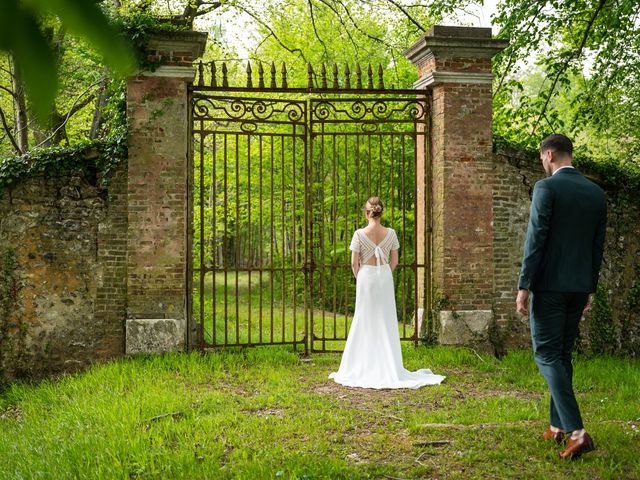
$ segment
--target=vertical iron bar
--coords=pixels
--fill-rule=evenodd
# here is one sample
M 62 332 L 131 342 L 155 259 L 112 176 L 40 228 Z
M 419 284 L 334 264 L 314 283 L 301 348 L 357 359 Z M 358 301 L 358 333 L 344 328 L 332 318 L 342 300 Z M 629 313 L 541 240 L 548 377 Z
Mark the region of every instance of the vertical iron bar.
M 393 226 L 394 222 L 394 162 L 394 133 L 391 133 L 390 138 L 390 199 L 390 222 Z
M 264 250 L 263 219 L 263 160 L 262 135 L 259 135 L 259 185 L 259 264 L 260 268 L 259 273 L 259 342 L 263 344 L 263 276 L 264 262 L 263 258 Z
M 281 208 L 281 221 L 282 243 L 282 263 L 281 261 L 282 269 L 281 277 L 282 307 L 282 342 L 285 342 L 285 332 L 286 328 L 285 323 L 286 312 L 285 305 L 285 300 L 286 296 L 285 291 L 285 277 L 286 273 L 285 268 L 285 257 L 286 259 L 285 250 L 286 246 L 285 239 L 285 199 L 284 195 L 285 187 L 285 154 L 284 156 L 285 147 L 284 134 L 281 137 L 281 163 L 280 167 L 281 177 L 281 200 L 280 204 Z
M 433 329 L 430 321 L 430 317 L 433 313 L 433 300 L 432 275 L 433 221 L 432 212 L 433 208 L 432 191 L 432 124 L 431 120 L 432 112 L 432 97 L 429 93 L 429 97 L 425 99 L 425 124 L 424 126 L 425 134 L 423 138 L 425 153 L 425 166 L 424 170 L 425 180 L 425 207 L 424 224 L 426 241 L 425 250 L 424 285 L 424 291 L 423 322 L 425 321 L 424 315 L 430 315 L 426 318 L 428 328 Z
M 248 270 L 247 274 L 248 278 L 248 299 L 247 330 L 248 335 L 247 339 L 247 343 L 252 344 L 251 338 L 252 296 L 252 270 L 253 266 L 252 251 L 252 242 L 251 203 L 251 191 L 252 187 L 251 182 L 251 151 L 250 142 L 251 136 L 249 133 L 247 136 L 247 215 L 247 249 L 246 254 L 248 261 Z M 260 69 L 261 73 L 261 63 L 259 63 Z
M 273 258 L 275 234 L 274 211 L 274 136 L 270 136 L 270 141 L 270 218 L 270 279 L 270 342 L 273 343 L 274 333 L 274 300 L 273 277 L 275 270 Z
M 212 255 L 212 266 L 213 264 L 212 277 L 213 284 L 212 291 L 212 342 L 214 346 L 216 343 L 216 283 L 217 261 L 217 225 L 216 221 L 217 205 L 217 177 L 216 173 L 217 163 L 217 141 L 216 134 L 213 132 L 213 144 L 212 187 L 212 195 L 213 199 L 212 212 L 212 234 L 213 238 Z
M 320 203 L 320 214 L 321 220 L 319 223 L 319 246 L 320 268 L 320 282 L 322 317 L 323 345 L 323 350 L 326 350 L 326 325 L 325 302 L 325 289 L 326 285 L 325 258 L 324 244 L 325 228 L 324 186 L 325 172 L 324 173 L 325 157 L 325 123 L 322 123 L 321 136 L 321 149 L 319 175 L 317 180 L 318 190 L 318 200 Z
M 336 136 L 334 132 L 332 136 L 332 185 L 333 189 L 332 196 L 333 207 L 332 205 L 333 225 L 333 244 L 332 267 L 331 271 L 332 275 L 333 304 L 332 308 L 333 314 L 333 338 L 337 339 L 337 306 L 336 302 L 337 298 L 337 286 L 336 288 L 338 272 L 336 268 L 337 242 L 337 187 L 336 183 L 338 177 L 336 173 Z
M 312 294 L 309 288 L 309 282 L 310 282 L 308 266 L 310 262 L 309 247 L 309 206 L 309 174 L 308 170 L 309 158 L 309 148 L 310 122 L 308 116 L 309 99 L 305 104 L 303 132 L 303 144 L 304 194 L 304 283 L 305 325 L 305 355 L 309 354 L 310 346 L 312 349 L 312 331 L 309 324 L 310 299 L 312 299 Z
M 372 196 L 373 192 L 371 186 L 372 188 L 372 169 L 371 160 L 372 162 L 371 155 L 371 135 L 367 135 L 368 147 L 367 170 L 367 189 L 368 193 L 367 196 Z M 376 196 L 381 194 L 379 192 L 375 192 Z
M 401 251 L 405 259 L 408 258 L 406 254 L 406 202 L 405 179 L 405 169 L 406 165 L 405 156 L 405 136 L 403 132 L 401 136 L 401 153 L 402 157 L 401 178 L 402 202 L 402 240 Z M 403 338 L 406 338 L 406 267 L 402 267 L 402 318 Z
M 224 185 L 224 222 L 223 245 L 223 258 L 224 280 L 224 345 L 228 344 L 228 269 L 227 260 L 229 255 L 227 250 L 228 248 L 228 169 L 227 165 L 228 159 L 228 134 L 224 134 L 224 157 L 223 161 L 224 173 L 223 181 Z
M 378 137 L 379 144 L 379 148 L 378 171 L 378 178 L 377 189 L 378 195 L 382 195 L 382 190 L 381 192 L 382 184 L 382 170 L 383 166 L 382 145 L 382 138 L 383 138 L 381 134 L 380 133 Z
M 203 195 L 204 191 L 204 146 L 206 135 L 201 133 L 200 137 L 199 156 L 199 202 L 200 200 L 199 211 L 200 215 L 199 217 L 200 229 L 199 233 L 200 237 L 200 259 L 199 266 L 200 274 L 199 297 L 199 309 L 200 339 L 201 345 L 204 340 L 204 325 L 205 317 L 204 313 L 205 289 L 205 276 L 204 225 L 205 220 Z M 200 124 L 200 131 L 203 132 L 203 122 L 201 119 Z
M 239 330 L 239 271 L 240 253 L 239 249 L 240 245 L 239 224 L 239 220 L 240 216 L 239 211 L 240 198 L 239 179 L 239 136 L 236 132 L 235 137 L 235 208 L 235 237 L 234 241 L 235 247 L 235 263 L 234 267 L 235 273 L 235 303 L 236 325 L 236 343 L 240 343 Z
M 296 300 L 297 294 L 297 285 L 296 280 L 298 247 L 296 241 L 296 220 L 297 216 L 296 189 L 297 189 L 296 178 L 296 124 L 293 122 L 292 129 L 293 138 L 292 143 L 292 157 L 291 161 L 292 169 L 292 176 L 291 187 L 293 191 L 292 194 L 292 201 L 293 205 L 292 212 L 292 255 L 293 271 L 292 275 L 293 291 L 293 333 L 294 351 L 297 351 L 297 344 L 295 343 L 297 340 L 297 304 Z
M 348 170 L 348 135 L 343 135 L 344 145 L 344 173 L 345 171 L 344 186 L 345 212 L 344 216 L 346 225 L 345 226 L 345 252 L 350 254 L 349 245 L 352 232 L 352 225 L 349 225 L 349 219 L 351 215 L 349 203 L 349 189 L 348 185 L 350 176 Z M 348 331 L 347 325 L 348 323 L 349 289 L 351 281 L 351 274 L 350 269 L 347 269 L 347 273 L 344 284 L 344 337 L 346 340 Z

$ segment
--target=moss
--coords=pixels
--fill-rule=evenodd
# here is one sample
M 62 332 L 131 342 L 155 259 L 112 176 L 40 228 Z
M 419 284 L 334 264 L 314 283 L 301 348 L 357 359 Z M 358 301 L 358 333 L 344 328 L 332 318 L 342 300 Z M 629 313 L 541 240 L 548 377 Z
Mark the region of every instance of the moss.
M 617 347 L 615 327 L 613 323 L 613 310 L 608 300 L 606 291 L 604 287 L 599 285 L 594 297 L 589 330 L 588 337 L 591 353 L 597 354 L 612 353 L 616 351 Z

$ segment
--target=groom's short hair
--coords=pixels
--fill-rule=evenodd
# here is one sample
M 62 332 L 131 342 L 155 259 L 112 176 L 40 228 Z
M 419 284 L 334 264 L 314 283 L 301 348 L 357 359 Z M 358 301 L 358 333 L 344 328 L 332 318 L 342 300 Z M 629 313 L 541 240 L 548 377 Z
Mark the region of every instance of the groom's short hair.
M 546 137 L 542 142 L 540 148 L 540 152 L 543 153 L 548 150 L 551 150 L 557 153 L 572 156 L 573 152 L 573 145 L 570 139 L 562 134 L 553 134 Z

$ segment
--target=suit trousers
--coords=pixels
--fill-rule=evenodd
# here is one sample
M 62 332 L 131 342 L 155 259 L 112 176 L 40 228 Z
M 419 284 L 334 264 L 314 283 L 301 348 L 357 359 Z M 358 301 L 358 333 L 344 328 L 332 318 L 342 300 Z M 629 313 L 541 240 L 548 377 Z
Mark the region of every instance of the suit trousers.
M 550 424 L 567 432 L 582 429 L 583 425 L 578 405 L 573 390 L 572 380 L 573 376 L 572 353 L 583 311 L 588 299 L 588 293 L 575 293 L 538 291 L 531 294 L 530 321 L 534 358 L 549 387 L 551 395 L 550 410 Z

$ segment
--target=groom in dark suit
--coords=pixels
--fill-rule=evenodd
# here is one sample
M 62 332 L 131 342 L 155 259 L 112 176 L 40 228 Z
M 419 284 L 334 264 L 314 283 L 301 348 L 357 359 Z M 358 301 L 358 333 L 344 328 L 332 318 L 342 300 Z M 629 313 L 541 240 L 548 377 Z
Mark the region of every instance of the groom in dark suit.
M 580 174 L 572 165 L 573 143 L 563 135 L 555 134 L 543 139 L 540 150 L 540 158 L 548 177 L 537 182 L 534 187 L 516 304 L 517 311 L 523 315 L 528 315 L 528 300 L 531 293 L 530 321 L 534 358 L 550 389 L 550 425 L 542 436 L 561 444 L 566 434 L 571 434 L 560 456 L 564 458 L 575 458 L 594 449 L 593 441 L 584 429 L 578 405 L 572 388 L 572 352 L 582 314 L 590 309 L 593 294 L 596 290 L 603 253 L 606 222 L 606 202 L 603 190 Z

